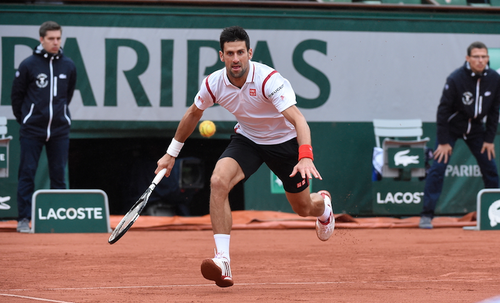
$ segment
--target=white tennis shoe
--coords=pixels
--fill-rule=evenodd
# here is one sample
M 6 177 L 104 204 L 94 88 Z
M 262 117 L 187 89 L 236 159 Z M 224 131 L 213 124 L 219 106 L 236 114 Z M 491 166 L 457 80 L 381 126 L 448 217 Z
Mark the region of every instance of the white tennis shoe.
M 30 220 L 26 218 L 24 218 L 18 222 L 17 228 L 17 232 L 24 233 L 29 233 L 31 230 L 29 224 Z
M 331 201 L 331 196 L 329 192 L 325 190 L 321 190 L 317 193 L 321 195 L 322 195 L 326 202 L 326 204 L 330 207 L 331 211 L 330 216 L 327 222 L 323 222 L 318 219 L 316 221 L 316 232 L 319 239 L 323 241 L 327 241 L 331 236 L 333 233 L 335 224 L 335 220 L 333 212 L 333 209 Z
M 222 287 L 229 287 L 234 284 L 231 273 L 230 264 L 229 260 L 221 255 L 222 254 L 217 253 L 214 258 L 210 259 L 206 259 L 202 261 L 201 267 L 201 271 L 204 278 L 215 282 L 217 286 Z

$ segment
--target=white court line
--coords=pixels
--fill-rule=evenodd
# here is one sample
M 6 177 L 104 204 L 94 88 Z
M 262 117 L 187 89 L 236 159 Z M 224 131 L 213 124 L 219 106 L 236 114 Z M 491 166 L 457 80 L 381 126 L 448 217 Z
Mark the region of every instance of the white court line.
M 441 282 L 477 282 L 492 281 L 495 279 L 468 280 L 463 279 L 446 279 L 442 280 L 393 280 L 371 281 L 336 281 L 314 282 L 281 282 L 259 283 L 235 283 L 235 286 L 261 286 L 284 285 L 317 285 L 340 284 L 354 284 L 399 283 L 418 283 Z M 48 288 L 26 289 L 0 289 L 0 291 L 6 292 L 31 291 L 58 291 L 65 290 L 63 291 L 90 290 L 98 290 L 121 289 L 160 288 L 169 288 L 192 287 L 214 287 L 213 283 L 208 284 L 183 284 L 161 285 L 124 286 L 92 287 L 68 288 Z
M 4 294 L 0 293 L 0 296 L 14 297 L 18 298 L 29 299 L 33 300 L 49 302 L 62 303 L 74 303 L 72 302 L 55 300 L 40 298 L 25 296 L 8 294 Z

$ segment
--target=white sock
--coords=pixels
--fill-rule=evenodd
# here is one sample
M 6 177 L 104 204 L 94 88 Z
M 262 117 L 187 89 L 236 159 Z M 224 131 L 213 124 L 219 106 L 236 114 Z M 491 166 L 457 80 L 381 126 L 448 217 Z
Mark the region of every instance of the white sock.
M 324 203 L 325 207 L 323 215 L 317 218 L 322 222 L 327 222 L 330 217 L 331 211 L 332 211 L 329 205 L 327 205 L 331 203 L 331 202 L 329 197 L 325 195 L 324 198 Z
M 226 258 L 230 261 L 229 251 L 230 239 L 230 235 L 226 234 L 214 234 L 214 238 L 216 247 L 217 253 Z

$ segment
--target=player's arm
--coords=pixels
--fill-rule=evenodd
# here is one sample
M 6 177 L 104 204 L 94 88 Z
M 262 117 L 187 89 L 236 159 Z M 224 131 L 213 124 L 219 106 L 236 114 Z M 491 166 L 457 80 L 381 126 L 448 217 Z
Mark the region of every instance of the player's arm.
M 154 173 L 157 174 L 161 169 L 166 168 L 167 170 L 165 175 L 167 178 L 170 174 L 175 163 L 175 160 L 182 147 L 184 143 L 187 139 L 192 133 L 195 129 L 198 123 L 202 116 L 204 111 L 200 109 L 193 103 L 188 109 L 181 120 L 178 126 L 172 142 L 167 150 L 166 154 L 156 162 L 158 166 Z
M 175 134 L 174 139 L 180 142 L 184 143 L 187 139 L 193 132 L 202 116 L 204 111 L 200 109 L 193 103 L 188 109 L 181 120 L 178 126 Z
M 303 146 L 302 148 L 311 146 L 311 138 L 310 129 L 305 118 L 297 107 L 294 105 L 289 107 L 285 110 L 282 113 L 287 120 L 294 125 L 297 133 L 297 139 L 299 146 L 299 158 L 301 157 L 297 164 L 294 168 L 290 176 L 296 175 L 296 173 L 300 173 L 302 176 L 302 178 L 307 178 L 311 179 L 313 177 L 317 178 L 321 180 L 322 178 L 315 166 L 313 162 L 312 149 L 309 156 L 303 157 L 302 158 L 300 154 L 301 146 Z

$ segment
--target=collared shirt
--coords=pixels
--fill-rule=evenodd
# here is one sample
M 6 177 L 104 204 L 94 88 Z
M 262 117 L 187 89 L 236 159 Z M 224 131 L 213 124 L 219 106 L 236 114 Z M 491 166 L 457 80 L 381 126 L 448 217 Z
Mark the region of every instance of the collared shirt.
M 283 143 L 297 136 L 295 127 L 280 113 L 296 103 L 295 93 L 288 80 L 281 76 L 277 71 L 263 64 L 249 61 L 249 72 L 245 83 L 240 89 L 232 84 L 229 80 L 225 68 L 219 70 L 206 77 L 201 84 L 200 90 L 196 96 L 194 102 L 199 109 L 204 110 L 214 105 L 218 104 L 233 114 L 238 122 L 235 126 L 235 132 L 248 138 L 257 144 L 270 145 Z

